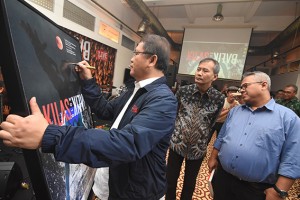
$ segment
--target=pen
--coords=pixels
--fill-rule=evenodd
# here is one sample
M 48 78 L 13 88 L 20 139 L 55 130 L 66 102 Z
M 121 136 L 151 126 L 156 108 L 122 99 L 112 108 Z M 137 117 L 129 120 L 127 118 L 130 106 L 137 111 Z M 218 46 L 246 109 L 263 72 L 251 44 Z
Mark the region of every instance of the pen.
M 86 68 L 93 69 L 97 69 L 93 66 L 86 66 Z
M 86 68 L 93 69 L 97 69 L 93 66 L 86 66 Z M 70 63 L 68 64 L 78 65 L 78 63 Z

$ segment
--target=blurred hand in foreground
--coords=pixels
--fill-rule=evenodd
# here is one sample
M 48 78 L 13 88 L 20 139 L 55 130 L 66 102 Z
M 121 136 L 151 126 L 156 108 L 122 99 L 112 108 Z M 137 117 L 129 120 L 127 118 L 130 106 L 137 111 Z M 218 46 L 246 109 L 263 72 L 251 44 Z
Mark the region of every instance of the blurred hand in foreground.
M 32 114 L 26 117 L 22 117 L 17 115 L 11 114 L 7 116 L 6 121 L 2 122 L 1 125 L 2 130 L 0 132 L 0 138 L 3 139 L 3 143 L 8 146 L 29 149 L 36 149 L 40 147 L 43 136 L 48 124 L 47 120 L 44 117 L 39 108 L 35 97 L 32 97 L 29 102 Z

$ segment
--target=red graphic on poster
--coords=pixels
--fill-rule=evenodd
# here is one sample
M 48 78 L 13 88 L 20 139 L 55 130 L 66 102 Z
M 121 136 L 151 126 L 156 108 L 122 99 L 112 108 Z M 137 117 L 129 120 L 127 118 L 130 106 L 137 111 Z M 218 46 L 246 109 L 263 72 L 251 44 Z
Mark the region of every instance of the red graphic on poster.
M 108 53 L 106 51 L 102 50 L 97 50 L 96 53 L 96 60 L 101 60 L 107 62 L 108 58 Z
M 61 38 L 58 36 L 56 36 L 56 42 L 57 46 L 61 51 L 63 48 L 63 44 Z

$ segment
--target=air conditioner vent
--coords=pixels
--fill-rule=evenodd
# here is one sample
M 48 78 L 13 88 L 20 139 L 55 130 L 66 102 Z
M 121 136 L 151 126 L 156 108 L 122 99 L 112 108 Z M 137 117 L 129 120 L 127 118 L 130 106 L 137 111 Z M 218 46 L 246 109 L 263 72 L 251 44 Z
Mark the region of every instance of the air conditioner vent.
M 53 12 L 54 10 L 54 0 L 29 0 L 29 1 L 34 3 L 48 10 Z
M 70 2 L 66 0 L 64 2 L 63 17 L 64 17 L 75 23 L 76 23 L 92 31 L 94 31 L 95 23 L 95 17 L 77 6 Z

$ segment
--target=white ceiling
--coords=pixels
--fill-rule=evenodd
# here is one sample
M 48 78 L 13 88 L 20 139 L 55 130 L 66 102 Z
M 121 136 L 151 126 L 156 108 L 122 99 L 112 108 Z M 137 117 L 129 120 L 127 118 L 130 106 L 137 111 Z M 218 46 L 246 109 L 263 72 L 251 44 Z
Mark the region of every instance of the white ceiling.
M 176 43 L 181 43 L 184 27 L 203 27 L 207 26 L 214 27 L 239 27 L 248 26 L 253 27 L 253 37 L 257 37 L 257 39 L 252 39 L 251 43 L 259 43 L 251 45 L 264 45 L 271 41 L 279 32 L 283 30 L 299 16 L 300 1 L 292 0 L 209 0 L 143 0 L 144 2 L 168 32 Z M 90 0 L 96 3 L 109 12 L 122 23 L 125 24 L 133 30 L 137 30 L 138 25 L 142 19 L 135 10 L 131 9 L 127 2 L 134 0 Z M 211 19 L 217 13 L 217 7 L 220 2 L 223 6 L 222 13 L 224 17 L 224 21 L 216 22 Z
M 282 1 L 274 0 L 201 0 L 144 0 L 150 9 L 156 16 L 165 28 L 166 30 L 183 31 L 183 28 L 187 26 L 232 26 L 252 26 L 254 33 L 259 33 L 274 32 L 282 31 L 297 18 L 299 12 L 298 10 L 300 1 L 290 0 L 284 0 Z M 212 20 L 213 15 L 215 15 L 217 11 L 217 7 L 220 2 L 222 5 L 222 13 L 224 17 L 224 21 L 217 22 Z M 267 33 L 268 40 L 273 39 L 272 34 Z M 181 41 L 180 34 L 179 33 L 177 40 L 176 43 Z M 174 32 L 172 37 L 175 38 Z M 262 33 L 257 36 L 261 37 Z M 268 41 L 264 40 L 262 41 L 266 42 Z
M 257 26 L 256 30 L 281 30 L 284 26 L 286 22 L 290 22 L 290 20 L 295 19 L 296 5 L 297 1 L 293 0 L 276 1 L 264 0 L 266 1 L 258 0 L 204 0 L 144 0 L 144 1 L 160 21 L 172 20 L 170 21 L 174 22 L 170 24 L 164 23 L 166 29 L 180 30 L 183 26 L 190 25 L 206 25 L 232 24 L 236 25 L 247 24 Z M 211 19 L 217 10 L 217 6 L 219 3 L 223 5 L 222 13 L 225 18 L 222 22 L 216 22 L 212 23 Z M 273 17 L 277 18 L 280 17 L 280 24 L 278 21 L 274 22 Z

